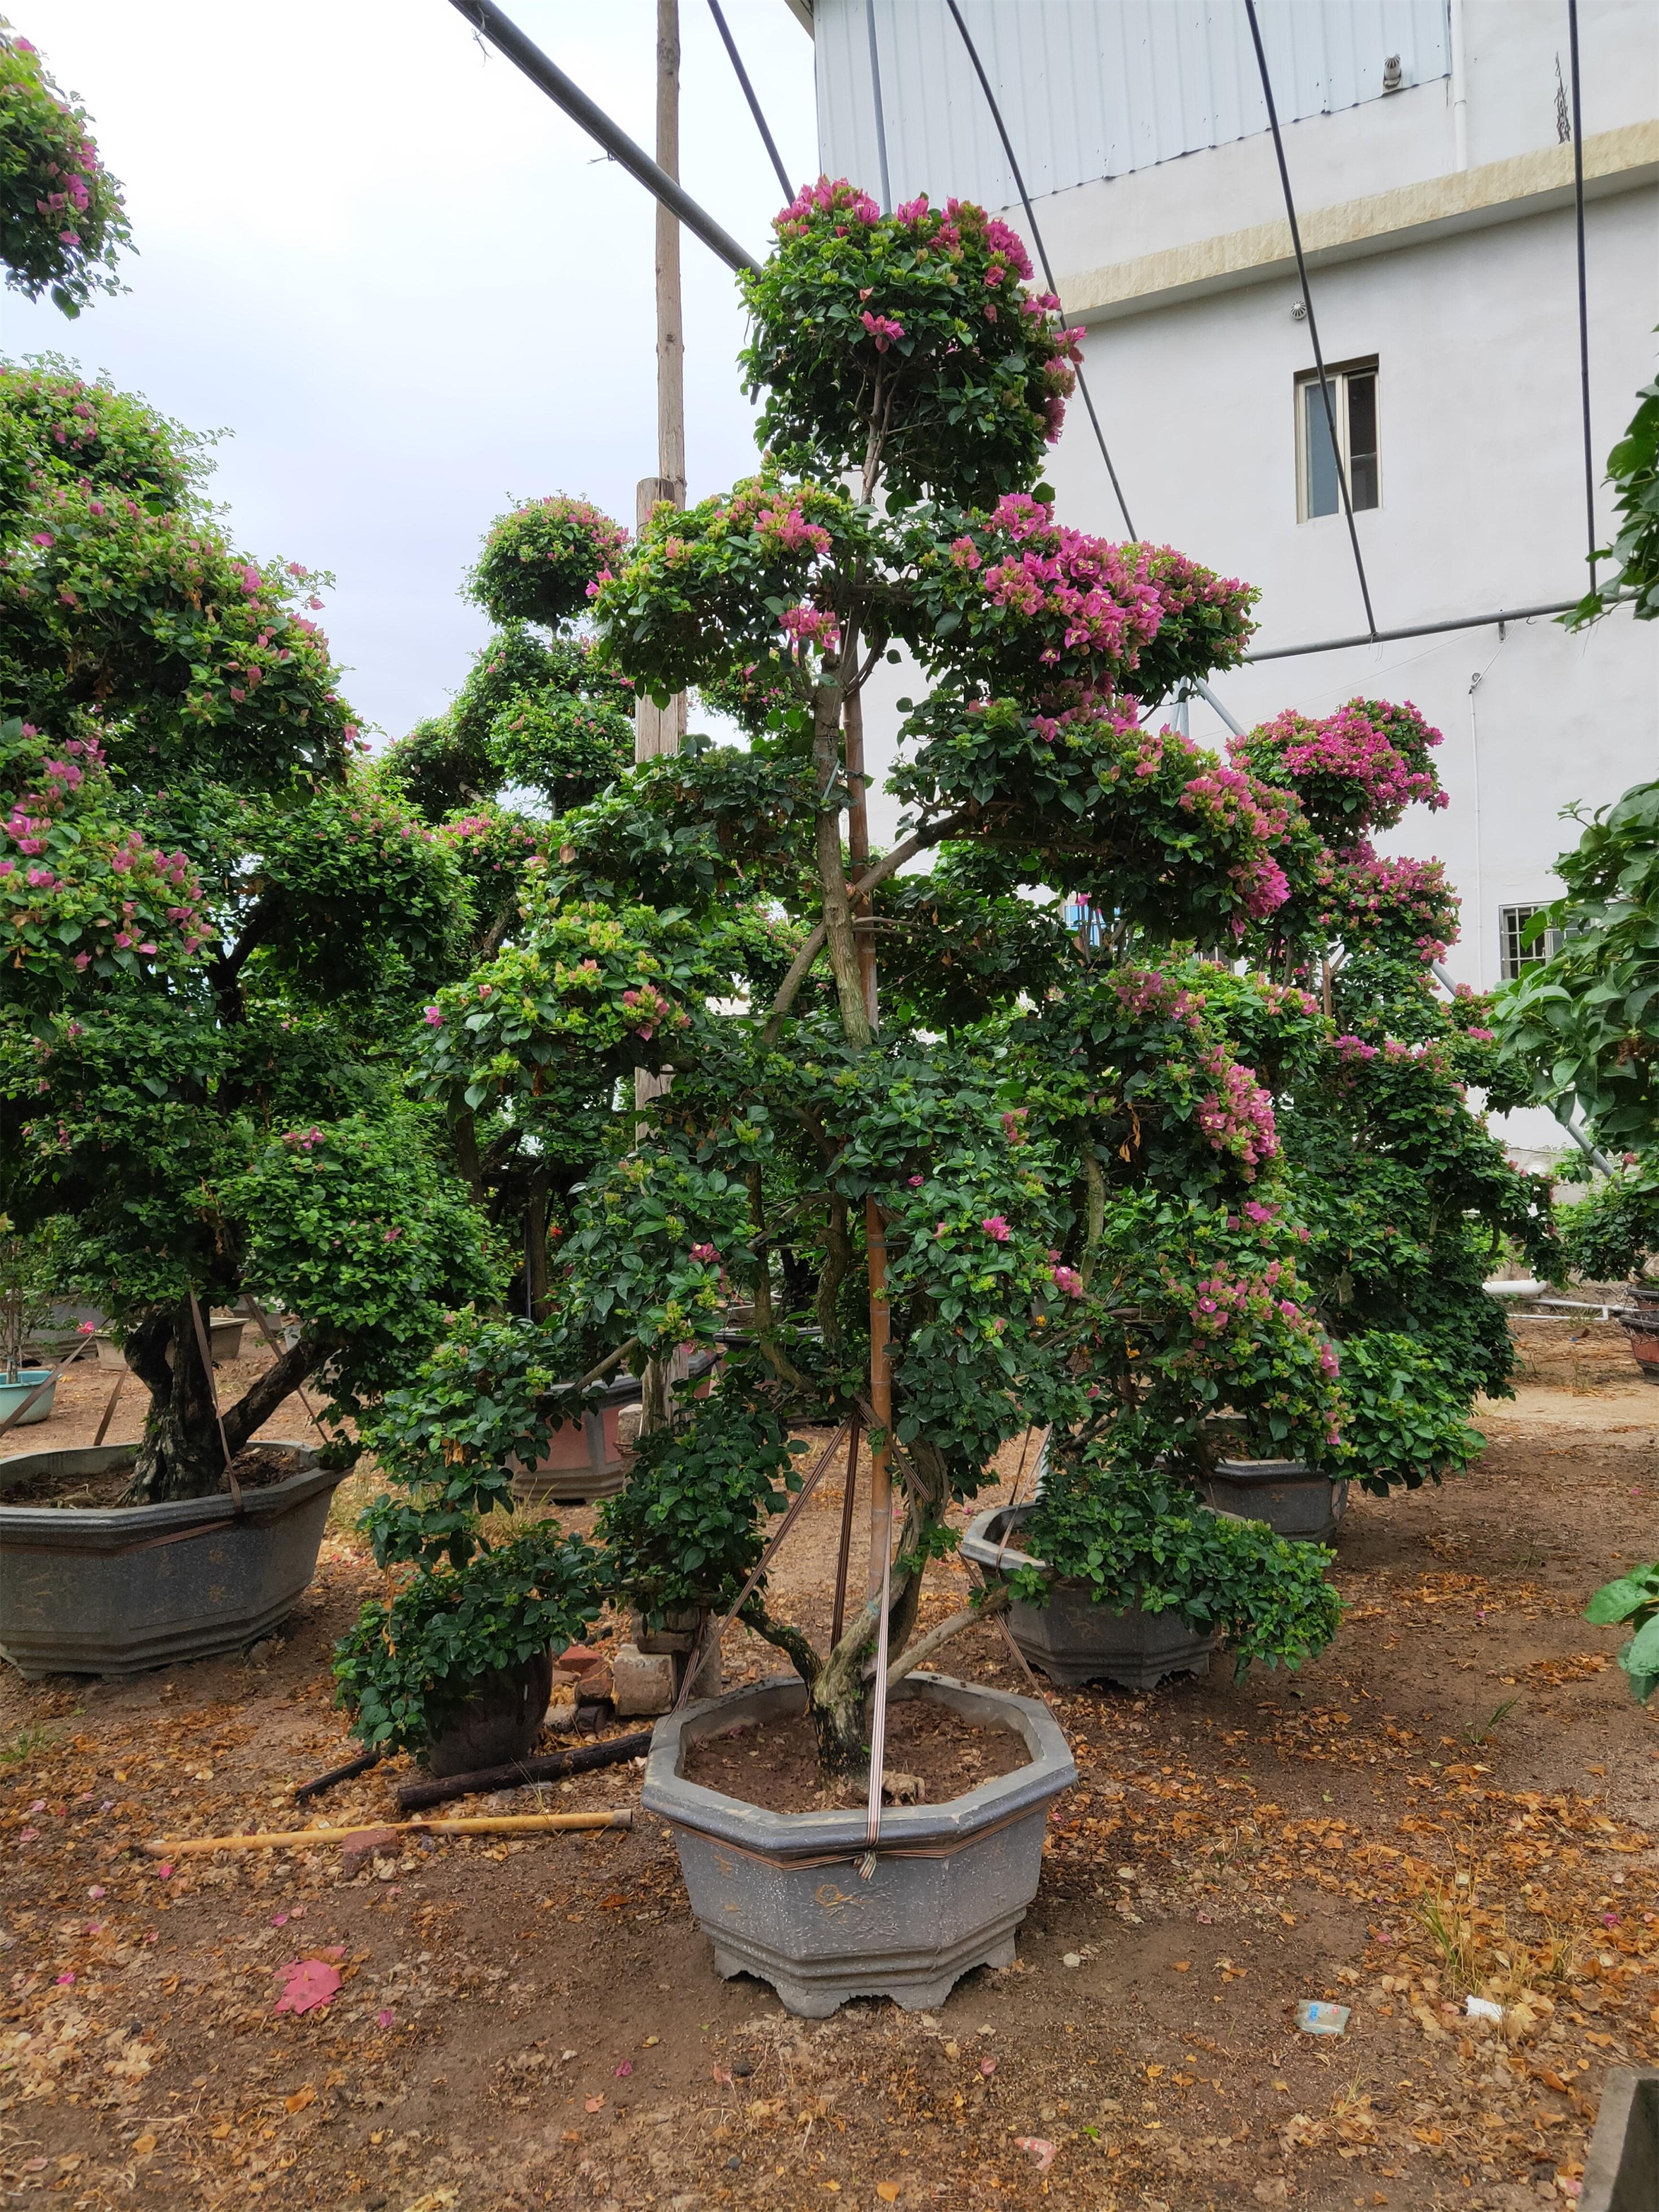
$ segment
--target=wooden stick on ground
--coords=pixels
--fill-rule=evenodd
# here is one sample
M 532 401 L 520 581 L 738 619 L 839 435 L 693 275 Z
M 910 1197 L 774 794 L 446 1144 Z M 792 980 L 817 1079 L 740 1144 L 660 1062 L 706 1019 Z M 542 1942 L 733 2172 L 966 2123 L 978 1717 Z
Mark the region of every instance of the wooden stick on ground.
M 643 1756 L 650 1747 L 652 1730 L 641 1729 L 584 1746 L 456 1776 L 415 1780 L 400 1786 L 396 1797 L 401 1811 L 413 1812 L 464 1796 L 554 1781 Z
M 166 1858 L 228 1850 L 312 1848 L 323 1844 L 344 1843 L 383 1832 L 399 1838 L 424 1834 L 443 1835 L 550 1833 L 633 1827 L 633 1811 L 625 1808 L 606 1812 L 471 1817 L 380 1825 L 371 1823 L 353 1827 L 317 1828 L 292 1832 L 264 1832 L 211 1837 L 154 1840 L 141 1846 L 146 1856 Z

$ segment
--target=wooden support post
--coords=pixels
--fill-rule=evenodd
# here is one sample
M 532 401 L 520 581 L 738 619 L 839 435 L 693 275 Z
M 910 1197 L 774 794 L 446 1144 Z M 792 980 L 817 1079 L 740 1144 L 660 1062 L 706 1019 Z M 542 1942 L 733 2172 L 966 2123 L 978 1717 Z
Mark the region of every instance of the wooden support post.
M 657 332 L 658 467 L 656 476 L 642 479 L 638 486 L 636 526 L 642 535 L 655 506 L 663 501 L 683 508 L 686 493 L 683 331 L 680 261 L 680 227 L 677 217 L 659 200 L 655 211 L 655 275 Z M 678 0 L 657 0 L 656 160 L 670 177 L 678 180 L 678 108 L 680 52 Z M 678 752 L 687 728 L 687 702 L 682 692 L 662 708 L 642 698 L 635 709 L 635 762 Z

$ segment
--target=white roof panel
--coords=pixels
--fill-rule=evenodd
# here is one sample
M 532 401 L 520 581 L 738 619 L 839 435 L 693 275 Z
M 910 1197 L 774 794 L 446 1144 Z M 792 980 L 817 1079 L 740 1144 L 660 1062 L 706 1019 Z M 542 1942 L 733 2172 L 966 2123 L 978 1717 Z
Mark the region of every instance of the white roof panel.
M 1034 198 L 1266 131 L 1267 118 L 1243 0 L 961 0 L 963 15 L 994 88 L 1028 188 Z M 896 201 L 926 190 L 1006 208 L 1018 198 L 988 107 L 944 0 L 817 0 L 814 12 L 820 158 L 824 172 L 879 189 L 867 10 L 873 10 L 891 188 Z M 1445 76 L 1449 67 L 1446 0 L 1259 0 L 1258 15 L 1282 123 L 1382 98 L 1386 58 L 1398 54 L 1405 87 Z

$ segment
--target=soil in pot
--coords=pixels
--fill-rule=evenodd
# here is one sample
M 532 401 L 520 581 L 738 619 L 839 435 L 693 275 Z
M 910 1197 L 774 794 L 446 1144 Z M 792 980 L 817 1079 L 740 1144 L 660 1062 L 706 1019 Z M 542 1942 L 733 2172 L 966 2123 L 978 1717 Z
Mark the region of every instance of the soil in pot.
M 468 1696 L 444 1711 L 432 1734 L 426 1752 L 426 1766 L 435 1778 L 473 1772 L 528 1757 L 539 1734 L 550 1698 L 552 1664 L 550 1651 L 534 1654 L 517 1667 L 501 1669 L 476 1680 Z
M 772 1812 L 785 1814 L 861 1807 L 866 1802 L 866 1790 L 853 1781 L 825 1786 L 819 1775 L 814 1733 L 805 1712 L 790 1717 L 750 1725 L 696 1740 L 688 1753 L 683 1778 Z M 974 1727 L 950 1711 L 908 1699 L 889 1704 L 884 1766 L 891 1796 L 935 1805 L 964 1795 L 983 1783 L 1030 1763 L 1025 1743 L 1010 1729 Z M 907 1786 L 920 1782 L 919 1796 Z
M 123 1462 L 96 1474 L 42 1473 L 3 1491 L 3 1504 L 9 1505 L 76 1510 L 106 1510 L 122 1506 L 131 1476 L 131 1454 Z M 232 1462 L 232 1469 L 244 1492 L 277 1485 L 295 1474 L 295 1463 L 290 1449 L 255 1443 L 245 1448 Z M 219 1494 L 229 1492 L 229 1482 L 221 1479 Z

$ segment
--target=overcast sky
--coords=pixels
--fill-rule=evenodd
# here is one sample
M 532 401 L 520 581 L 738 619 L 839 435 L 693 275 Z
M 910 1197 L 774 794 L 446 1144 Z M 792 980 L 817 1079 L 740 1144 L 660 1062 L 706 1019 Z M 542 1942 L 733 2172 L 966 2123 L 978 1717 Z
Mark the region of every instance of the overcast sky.
M 446 703 L 487 627 L 457 591 L 489 520 L 518 497 L 561 490 L 586 495 L 632 526 L 636 480 L 656 471 L 652 201 L 502 57 L 483 50 L 447 0 L 14 0 L 8 11 L 63 84 L 85 99 L 104 159 L 123 182 L 138 252 L 123 264 L 129 291 L 68 322 L 51 307 L 0 294 L 6 354 L 58 351 L 198 428 L 224 428 L 214 488 L 240 549 L 331 569 L 338 579 L 324 619 L 359 716 L 391 737 Z M 751 253 L 763 254 L 781 191 L 702 0 L 683 0 L 682 177 L 689 190 Z M 690 236 L 684 240 L 690 497 L 707 496 L 754 465 L 751 417 L 734 368 L 744 328 L 732 274 Z M 513 0 L 519 24 L 640 143 L 653 145 L 655 0 Z M 792 174 L 817 173 L 811 43 L 780 0 L 725 0 L 725 10 Z

